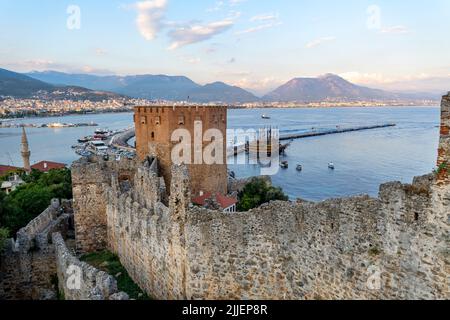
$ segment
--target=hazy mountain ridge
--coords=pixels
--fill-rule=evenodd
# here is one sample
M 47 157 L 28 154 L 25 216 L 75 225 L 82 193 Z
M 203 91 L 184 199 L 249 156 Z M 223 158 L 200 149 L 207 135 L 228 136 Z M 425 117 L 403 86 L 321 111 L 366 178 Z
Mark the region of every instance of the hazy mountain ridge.
M 100 90 L 113 92 L 135 98 L 142 98 L 154 100 L 184 101 L 188 99 L 192 102 L 206 103 L 211 102 L 236 103 L 267 102 L 299 102 L 303 103 L 329 101 L 341 101 L 345 102 L 368 101 L 420 100 L 425 99 L 439 99 L 439 95 L 422 93 L 401 93 L 369 88 L 354 84 L 334 74 L 328 74 L 315 78 L 295 78 L 260 98 L 246 90 L 235 86 L 231 86 L 221 82 L 216 82 L 209 84 L 201 85 L 184 76 L 152 75 L 118 76 L 114 75 L 102 76 L 83 74 L 70 74 L 52 71 L 32 72 L 27 75 L 38 80 L 55 85 L 69 85 L 85 87 L 94 90 Z
M 33 78 L 53 84 L 77 85 L 97 90 L 104 90 L 126 95 L 135 98 L 142 98 L 156 100 L 184 101 L 188 99 L 194 102 L 216 102 L 233 103 L 254 102 L 260 99 L 246 90 L 220 82 L 211 83 L 203 86 L 196 83 L 190 79 L 184 76 L 150 75 L 120 76 L 100 76 L 77 74 L 69 74 L 51 71 L 45 72 L 33 72 L 26 74 Z
M 0 68 L 0 96 L 11 96 L 17 98 L 32 98 L 55 99 L 90 100 L 98 100 L 111 99 L 120 97 L 118 94 L 107 92 L 91 90 L 78 86 L 67 86 L 55 85 L 35 79 L 26 75 Z

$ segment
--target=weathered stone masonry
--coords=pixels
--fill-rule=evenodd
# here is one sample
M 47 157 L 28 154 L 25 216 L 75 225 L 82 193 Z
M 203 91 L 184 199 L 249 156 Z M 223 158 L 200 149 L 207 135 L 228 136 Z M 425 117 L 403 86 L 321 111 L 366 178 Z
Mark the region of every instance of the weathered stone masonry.
M 58 293 L 62 294 L 66 300 L 125 300 L 129 298 L 124 292 L 118 292 L 116 280 L 111 276 L 79 260 L 74 254 L 73 250 L 66 245 L 66 239 L 70 241 L 69 236 L 73 229 L 73 217 L 71 201 L 64 201 L 60 205 L 58 200 L 53 200 L 52 205 L 17 233 L 17 240 L 10 239 L 7 248 L 0 254 L 0 299 L 13 300 L 53 300 L 58 298 Z
M 228 214 L 194 207 L 190 204 L 189 178 L 185 167 L 173 167 L 169 203 L 163 204 L 164 190 L 155 170 L 157 159 L 138 166 L 133 177 L 120 178 L 120 170 L 109 175 L 111 181 L 102 184 L 104 198 L 96 200 L 97 204 L 107 203 L 106 208 L 100 207 L 98 211 L 106 215 L 107 246 L 118 255 L 133 279 L 151 296 L 160 299 L 417 299 L 449 299 L 449 255 L 450 187 L 445 177 L 432 175 L 416 178 L 410 186 L 395 182 L 382 185 L 377 200 L 366 196 L 330 200 L 320 203 L 303 203 L 275 202 L 245 213 Z M 441 133 L 440 162 L 450 158 L 448 137 L 444 128 Z M 443 128 L 448 124 L 448 96 L 443 99 Z M 83 185 L 82 177 L 75 177 L 79 182 Z
M 53 200 L 52 205 L 17 233 L 16 240 L 10 239 L 5 249 L 0 256 L 0 299 L 56 299 L 56 291 L 51 279 L 56 273 L 56 263 L 54 247 L 51 240 L 51 236 L 53 232 L 60 232 L 65 235 L 69 225 L 70 214 L 66 213 L 61 213 L 60 208 L 70 207 L 70 203 L 64 202 L 60 207 L 59 200 Z
M 448 95 L 443 97 L 442 101 L 441 110 L 441 118 L 440 141 L 438 153 L 438 167 L 442 166 L 438 174 L 438 183 L 450 183 L 450 92 Z

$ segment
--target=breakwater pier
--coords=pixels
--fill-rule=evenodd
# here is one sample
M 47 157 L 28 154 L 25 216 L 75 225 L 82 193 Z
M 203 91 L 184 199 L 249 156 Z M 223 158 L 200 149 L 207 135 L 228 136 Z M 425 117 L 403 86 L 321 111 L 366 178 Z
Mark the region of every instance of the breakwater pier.
M 350 132 L 370 130 L 383 128 L 394 127 L 397 125 L 389 122 L 389 124 L 373 125 L 369 126 L 365 126 L 345 128 L 341 128 L 337 127 L 336 129 L 314 129 L 311 131 L 299 133 L 287 134 L 280 135 L 280 139 L 281 141 L 297 139 L 320 136 L 335 134 L 346 133 Z

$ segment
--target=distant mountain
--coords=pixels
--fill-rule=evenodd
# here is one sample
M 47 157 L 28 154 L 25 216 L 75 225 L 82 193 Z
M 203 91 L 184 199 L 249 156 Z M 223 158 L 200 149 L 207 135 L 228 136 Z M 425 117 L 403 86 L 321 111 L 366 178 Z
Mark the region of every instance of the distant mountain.
M 36 79 L 57 85 L 75 85 L 84 87 L 95 90 L 104 90 L 126 95 L 131 97 L 158 100 L 158 99 L 176 101 L 185 100 L 189 97 L 190 101 L 203 103 L 212 102 L 234 103 L 251 102 L 258 101 L 258 98 L 251 93 L 243 89 L 220 82 L 209 84 L 202 86 L 183 76 L 151 75 L 121 76 L 100 76 L 80 74 L 69 74 L 51 71 L 33 72 L 26 74 Z
M 53 90 L 54 86 L 18 73 L 12 72 L 4 69 L 0 69 L 0 95 L 8 96 L 25 97 L 36 93 L 43 90 Z
M 243 89 L 236 86 L 231 86 L 226 84 L 222 82 L 215 82 L 198 88 L 191 91 L 190 94 L 190 100 L 200 102 L 232 102 L 239 103 L 254 102 L 260 100 L 256 96 L 249 92 Z
M 296 78 L 291 80 L 265 96 L 262 99 L 266 101 L 293 102 L 291 101 L 302 102 L 315 102 L 331 100 L 340 101 L 382 100 L 390 100 L 402 98 L 406 98 L 406 95 L 376 89 L 372 89 L 356 85 L 336 75 L 331 74 L 327 74 L 316 78 Z
M 58 86 L 34 79 L 28 76 L 7 70 L 3 69 L 0 69 L 0 96 L 10 96 L 18 98 L 34 98 L 61 99 L 84 100 L 102 100 L 120 97 L 116 94 L 107 92 L 95 91 L 75 86 Z

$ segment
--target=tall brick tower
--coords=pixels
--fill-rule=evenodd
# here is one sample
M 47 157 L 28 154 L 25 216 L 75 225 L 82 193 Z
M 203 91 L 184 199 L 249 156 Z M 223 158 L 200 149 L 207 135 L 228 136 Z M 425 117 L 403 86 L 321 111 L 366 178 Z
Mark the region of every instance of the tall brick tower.
M 180 141 L 171 142 L 173 132 L 178 129 L 185 129 L 190 133 L 191 141 L 191 162 L 187 164 L 191 182 L 192 195 L 197 196 L 203 192 L 218 192 L 222 194 L 227 194 L 226 136 L 227 122 L 227 108 L 215 106 L 148 106 L 146 107 L 135 107 L 134 119 L 136 131 L 136 145 L 138 156 L 142 161 L 148 156 L 157 156 L 159 165 L 160 173 L 164 178 L 167 187 L 171 185 L 171 168 L 173 164 L 171 154 L 173 148 Z M 222 141 L 217 141 L 223 146 L 223 158 L 221 163 L 207 164 L 203 161 L 199 163 L 193 160 L 198 149 L 194 149 L 195 141 L 199 141 L 202 150 L 212 142 L 202 142 L 202 136 L 210 129 L 216 129 L 220 131 L 223 137 Z M 200 132 L 194 131 L 200 127 Z
M 438 170 L 438 174 L 437 181 L 441 184 L 450 183 L 450 92 L 445 96 L 443 96 L 441 106 L 441 120 L 440 141 L 438 153 L 438 161 L 437 165 L 439 169 Z
M 23 161 L 23 166 L 26 172 L 31 172 L 30 159 L 31 151 L 30 153 L 27 136 L 24 127 L 22 127 L 22 131 L 21 148 L 21 153 Z

